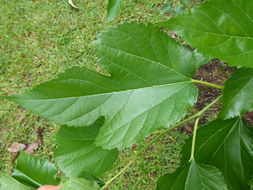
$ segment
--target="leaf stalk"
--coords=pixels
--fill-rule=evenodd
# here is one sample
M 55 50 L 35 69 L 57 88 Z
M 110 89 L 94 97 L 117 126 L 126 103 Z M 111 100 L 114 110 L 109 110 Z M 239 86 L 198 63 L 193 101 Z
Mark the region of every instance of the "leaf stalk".
M 204 81 L 200 80 L 191 79 L 191 82 L 200 84 L 208 86 L 219 89 L 223 89 L 224 87 L 219 85 Z
M 198 126 L 198 122 L 199 124 L 200 117 L 197 117 L 195 122 L 193 135 L 192 139 L 192 143 L 191 154 L 189 162 L 194 161 L 195 161 L 194 157 L 195 149 L 196 137 Z

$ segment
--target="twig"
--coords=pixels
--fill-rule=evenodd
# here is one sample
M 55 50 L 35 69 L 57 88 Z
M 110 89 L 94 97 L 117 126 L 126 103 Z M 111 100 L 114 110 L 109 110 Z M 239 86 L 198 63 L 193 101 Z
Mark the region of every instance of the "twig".
M 139 155 L 145 151 L 148 147 L 154 143 L 164 135 L 168 133 L 167 132 L 171 131 L 171 130 L 176 128 L 189 121 L 196 118 L 200 118 L 203 114 L 204 113 L 211 107 L 215 104 L 221 99 L 222 95 L 221 95 L 205 107 L 200 111 L 192 116 L 180 122 L 175 125 L 168 128 L 163 131 L 155 138 L 149 143 L 130 157 L 123 163 L 125 166 L 124 168 L 120 170 L 117 174 L 108 181 L 105 184 L 101 189 L 101 190 L 105 190 L 116 178 L 123 174 L 130 165 L 135 161 L 138 156 Z M 128 162 L 127 164 L 125 163 Z

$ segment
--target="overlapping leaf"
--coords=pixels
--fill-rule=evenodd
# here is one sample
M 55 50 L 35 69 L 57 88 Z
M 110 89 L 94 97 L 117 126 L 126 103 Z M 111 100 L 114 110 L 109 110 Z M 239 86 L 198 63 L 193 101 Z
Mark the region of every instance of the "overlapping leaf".
M 240 69 L 234 72 L 232 76 L 225 84 L 224 92 L 223 93 L 222 109 L 220 113 L 220 117 L 224 119 L 226 119 L 238 116 L 246 112 L 253 110 L 253 69 Z
M 240 66 L 253 67 L 252 58 L 253 60 L 253 10 L 253 1 L 243 0 L 209 0 L 193 10 L 189 13 L 175 18 L 164 23 L 162 25 L 176 32 L 183 37 L 184 40 L 193 47 L 198 49 L 198 51 L 211 58 L 219 58 L 227 62 L 231 65 L 241 67 Z
M 3 173 L 0 173 L 0 190 L 31 190 L 31 189 L 24 185 L 18 182 L 18 181 L 11 177 Z
M 109 150 L 105 150 L 99 147 L 94 146 L 94 142 L 99 130 L 103 123 L 103 119 L 101 119 L 92 125 L 87 127 L 72 127 L 62 126 L 56 137 L 56 142 L 58 147 L 54 154 L 57 164 L 67 177 L 78 177 L 87 175 L 98 176 L 110 169 L 117 157 L 118 152 L 117 149 Z
M 177 169 L 174 173 L 167 174 L 163 176 L 158 180 L 157 185 L 157 190 L 208 190 L 206 189 L 215 190 L 227 190 L 226 184 L 225 183 L 224 178 L 221 173 L 218 169 L 212 166 L 202 165 L 193 161 L 182 167 Z
M 206 164 L 210 164 L 216 167 L 221 170 L 224 176 L 230 190 L 249 189 L 248 183 L 251 178 L 253 174 L 253 129 L 248 127 L 240 118 L 237 118 L 229 120 L 216 120 L 212 122 L 205 126 L 201 126 L 198 131 L 196 139 L 195 158 L 197 162 Z M 182 163 L 187 163 L 190 157 L 191 139 L 189 139 L 184 146 L 183 149 Z
M 70 179 L 63 184 L 61 188 L 61 190 L 98 190 L 101 188 L 94 182 L 88 181 L 84 179 L 80 178 L 72 178 L 74 179 Z
M 43 84 L 24 94 L 8 98 L 14 101 L 38 114 L 62 124 L 66 124 L 70 126 L 89 126 L 101 116 L 105 116 L 105 122 L 98 135 L 95 143 L 99 146 L 109 149 L 116 147 L 120 149 L 129 146 L 133 143 L 138 141 L 160 127 L 166 127 L 174 124 L 180 120 L 185 114 L 187 110 L 196 102 L 197 96 L 197 88 L 190 82 L 189 78 L 201 64 L 206 63 L 206 59 L 199 54 L 195 53 L 179 44 L 157 28 L 152 25 L 148 25 L 132 23 L 126 23 L 113 27 L 104 32 L 102 32 L 95 43 L 97 54 L 100 59 L 100 63 L 106 66 L 107 70 L 112 76 L 103 75 L 83 68 L 73 68 L 60 75 L 57 79 L 51 81 Z
M 107 15 L 107 20 L 110 21 L 114 20 L 119 14 L 124 2 L 122 1 L 124 0 L 108 0 Z
M 55 178 L 57 176 L 55 176 L 57 171 L 54 165 L 51 163 L 42 159 L 35 157 L 24 152 L 21 152 L 17 160 L 16 159 L 16 164 L 15 169 L 13 173 L 13 177 L 20 182 L 34 188 L 37 188 L 43 185 L 56 185 L 59 183 L 59 179 Z

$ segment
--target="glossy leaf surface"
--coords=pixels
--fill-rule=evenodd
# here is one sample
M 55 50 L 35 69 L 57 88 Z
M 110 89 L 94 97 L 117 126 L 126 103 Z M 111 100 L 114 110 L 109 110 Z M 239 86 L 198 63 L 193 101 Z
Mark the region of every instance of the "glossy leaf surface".
M 190 13 L 177 17 L 166 22 L 161 25 L 176 32 L 183 37 L 186 42 L 203 54 L 211 58 L 219 58 L 231 65 L 240 67 L 244 66 L 253 68 L 252 58 L 253 60 L 253 10 L 253 1 L 243 0 L 210 0 L 205 3 L 203 3 L 198 7 L 190 11 Z
M 57 79 L 51 81 L 43 84 L 24 94 L 8 98 L 14 101 L 38 114 L 55 121 L 60 124 L 65 124 L 71 126 L 89 126 L 101 116 L 105 116 L 105 122 L 98 135 L 95 144 L 111 150 L 116 147 L 120 149 L 129 146 L 138 141 L 160 127 L 167 127 L 174 124 L 180 120 L 185 116 L 187 110 L 196 102 L 197 96 L 197 89 L 190 81 L 190 77 L 200 65 L 208 61 L 199 54 L 193 52 L 177 43 L 166 34 L 152 25 L 148 25 L 132 23 L 125 23 L 115 27 L 113 27 L 100 34 L 95 44 L 100 63 L 104 65 L 111 76 L 101 74 L 82 68 L 73 68 L 60 75 Z
M 31 188 L 29 188 L 19 182 L 13 178 L 3 173 L 0 173 L 0 190 L 31 190 Z
M 193 161 L 189 163 L 183 167 L 177 169 L 174 173 L 170 173 L 163 176 L 158 180 L 156 190 L 208 190 L 206 189 L 215 190 L 227 190 L 227 188 L 223 177 L 220 171 L 216 168 L 212 166 L 202 165 L 199 164 Z
M 62 185 L 61 190 L 99 190 L 100 188 L 96 183 L 89 181 L 86 180 L 81 178 L 72 178 L 74 179 L 70 179 Z
M 195 160 L 200 163 L 212 165 L 220 169 L 223 174 L 230 190 L 246 189 L 245 190 L 249 189 L 248 183 L 251 178 L 253 174 L 253 129 L 248 127 L 245 122 L 238 118 L 228 120 L 217 120 L 199 128 L 196 139 Z M 190 157 L 191 142 L 191 138 L 186 141 L 182 151 L 183 154 L 182 159 L 182 163 L 187 163 Z
M 15 169 L 13 173 L 13 177 L 20 182 L 24 184 L 26 184 L 34 188 L 37 188 L 43 185 L 58 185 L 59 181 L 59 180 L 55 178 L 57 171 L 55 167 L 52 163 L 49 162 L 34 156 L 28 154 L 24 152 L 21 152 L 17 160 L 16 159 L 16 164 Z
M 97 135 L 103 123 L 103 119 L 101 119 L 92 125 L 87 127 L 72 127 L 62 126 L 59 131 L 56 137 L 56 142 L 58 147 L 54 154 L 57 164 L 67 177 L 78 177 L 83 176 L 89 174 L 89 175 L 98 176 L 106 171 L 111 168 L 117 157 L 118 153 L 117 149 L 107 150 L 94 146 L 94 142 Z
M 107 20 L 110 21 L 114 20 L 119 14 L 121 9 L 123 6 L 124 1 L 122 0 L 108 0 L 107 15 Z
M 232 76 L 225 84 L 225 86 L 223 94 L 222 109 L 220 113 L 220 117 L 224 119 L 232 118 L 238 116 L 239 116 L 246 112 L 253 110 L 253 69 L 248 69 L 244 68 L 246 69 L 240 69 L 234 72 Z

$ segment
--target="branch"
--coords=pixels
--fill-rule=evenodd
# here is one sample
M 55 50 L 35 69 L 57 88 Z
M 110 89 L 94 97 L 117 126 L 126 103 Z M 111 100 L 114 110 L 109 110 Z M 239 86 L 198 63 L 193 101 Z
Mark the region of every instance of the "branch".
M 108 181 L 105 184 L 101 189 L 101 190 L 105 190 L 115 179 L 124 173 L 127 169 L 136 159 L 139 155 L 145 151 L 148 147 L 154 143 L 164 135 L 168 132 L 174 129 L 191 120 L 196 118 L 200 118 L 203 114 L 204 113 L 211 107 L 215 104 L 221 99 L 222 95 L 221 95 L 205 107 L 200 111 L 192 116 L 180 122 L 175 125 L 168 128 L 163 131 L 149 143 L 146 145 L 141 149 L 135 153 L 124 162 L 125 167 L 121 170 L 113 177 Z M 125 165 L 126 162 L 128 162 L 129 163 Z

